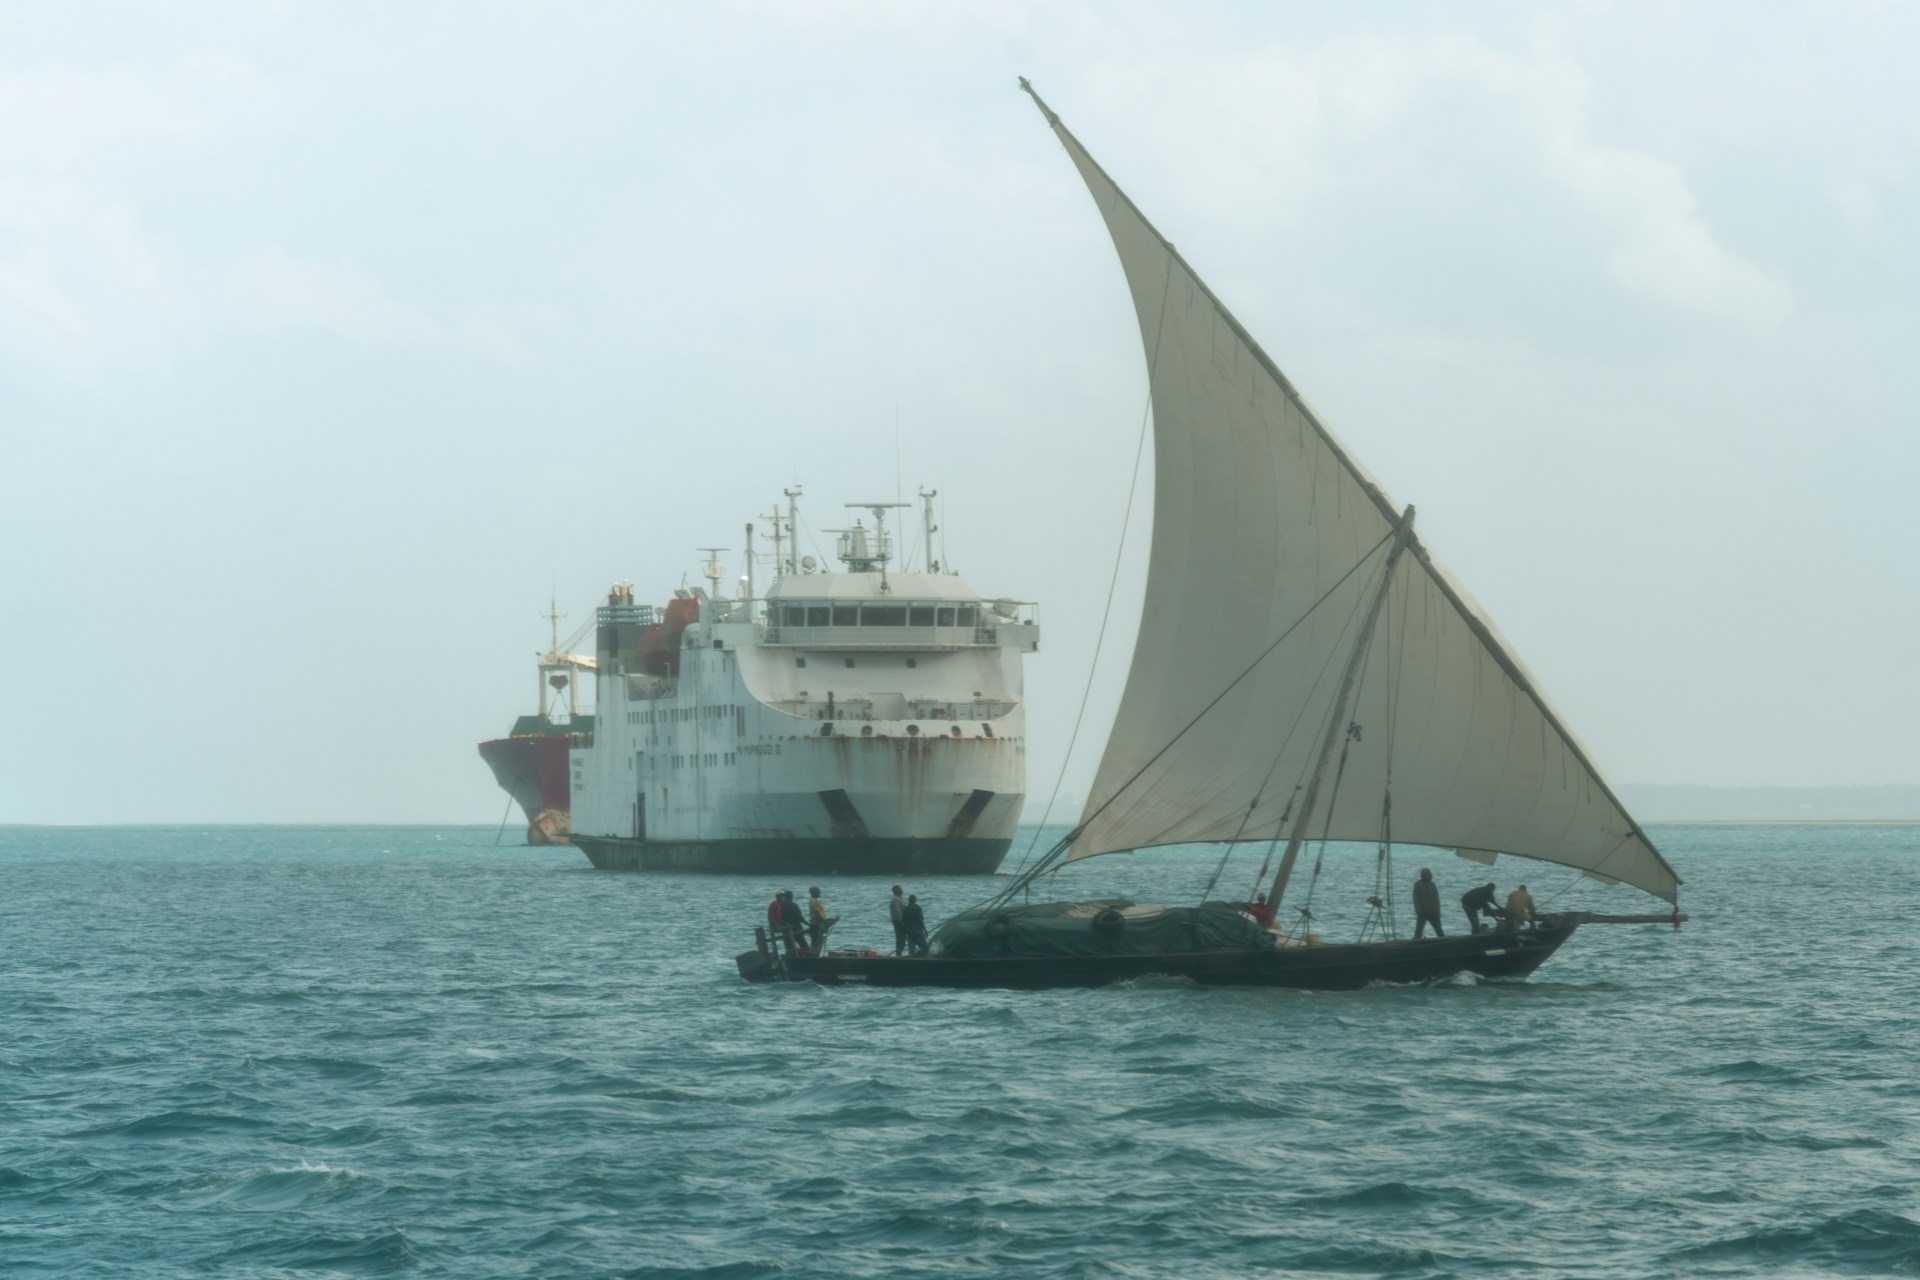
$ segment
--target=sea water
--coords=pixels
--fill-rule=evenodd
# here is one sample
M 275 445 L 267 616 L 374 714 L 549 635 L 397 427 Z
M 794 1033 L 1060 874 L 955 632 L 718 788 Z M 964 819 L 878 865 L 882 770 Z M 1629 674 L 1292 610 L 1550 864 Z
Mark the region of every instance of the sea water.
M 744 985 L 732 966 L 773 891 L 810 881 L 594 872 L 575 850 L 496 846 L 492 828 L 0 829 L 0 1276 L 886 1277 L 891 1276 L 1878 1276 L 1920 1273 L 1920 826 L 1658 827 L 1651 832 L 1685 876 L 1686 926 L 1585 927 L 1534 979 L 1325 993 L 1200 988 L 1177 980 L 1038 994 Z M 1383 881 L 1374 848 L 1330 849 L 1311 906 L 1328 940 L 1354 936 L 1379 890 L 1391 887 L 1404 932 L 1408 883 L 1432 865 L 1448 905 L 1473 883 L 1527 884 L 1544 907 L 1646 912 L 1660 903 L 1535 864 L 1398 850 Z M 1053 893 L 1185 902 L 1250 893 L 1265 849 L 1240 850 L 1216 880 L 1216 848 L 1099 859 L 1062 872 Z M 890 945 L 884 880 L 829 878 L 819 882 L 845 944 Z M 960 878 L 913 881 L 932 918 L 982 898 L 995 882 Z M 1306 901 L 1311 852 L 1288 905 Z

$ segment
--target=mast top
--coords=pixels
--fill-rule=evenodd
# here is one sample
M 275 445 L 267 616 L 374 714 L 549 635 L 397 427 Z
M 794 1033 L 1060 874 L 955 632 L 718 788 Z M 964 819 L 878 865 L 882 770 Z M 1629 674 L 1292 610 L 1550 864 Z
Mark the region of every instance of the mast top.
M 1034 89 L 1026 77 L 1022 76 L 1018 78 L 1018 87 L 1029 95 L 1047 120 L 1050 126 L 1059 126 L 1059 117 L 1047 105 Z

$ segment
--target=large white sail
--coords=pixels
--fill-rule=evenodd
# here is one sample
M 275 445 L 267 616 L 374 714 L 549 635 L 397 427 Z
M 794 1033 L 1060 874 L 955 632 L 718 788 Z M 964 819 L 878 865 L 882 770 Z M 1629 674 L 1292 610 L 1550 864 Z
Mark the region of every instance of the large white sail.
M 1337 686 L 1380 579 L 1399 512 L 1312 413 L 1287 379 L 1036 95 L 1035 99 L 1085 180 L 1115 242 L 1135 304 L 1150 369 L 1155 439 L 1154 525 L 1145 600 L 1132 668 L 1071 858 L 1172 843 L 1272 839 L 1292 835 L 1292 806 L 1319 756 Z M 1389 816 L 1394 841 L 1516 855 L 1581 869 L 1674 900 L 1678 877 L 1626 812 L 1491 624 L 1416 538 L 1399 562 L 1357 686 L 1337 777 L 1326 778 L 1306 831 L 1310 839 L 1378 840 Z

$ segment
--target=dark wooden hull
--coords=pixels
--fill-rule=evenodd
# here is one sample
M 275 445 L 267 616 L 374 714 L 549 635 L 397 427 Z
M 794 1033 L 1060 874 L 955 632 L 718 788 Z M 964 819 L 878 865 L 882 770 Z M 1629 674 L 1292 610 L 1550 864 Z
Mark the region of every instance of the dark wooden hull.
M 1071 956 L 1017 956 L 976 958 L 871 956 L 833 953 L 776 960 L 756 949 L 736 957 L 741 976 L 750 982 L 811 981 L 825 985 L 917 986 L 1014 989 L 1095 988 L 1130 979 L 1163 976 L 1185 977 L 1206 985 L 1279 987 L 1330 990 L 1362 988 L 1374 983 L 1414 984 L 1441 981 L 1463 972 L 1489 978 L 1526 977 L 1553 954 L 1578 926 L 1578 921 L 1549 919 L 1536 929 L 1411 940 L 1153 955 Z

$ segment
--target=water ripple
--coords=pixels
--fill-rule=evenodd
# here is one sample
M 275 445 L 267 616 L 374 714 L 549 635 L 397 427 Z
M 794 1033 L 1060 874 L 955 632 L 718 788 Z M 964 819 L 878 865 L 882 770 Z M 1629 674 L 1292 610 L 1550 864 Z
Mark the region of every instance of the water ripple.
M 1332 993 L 1231 991 L 1144 980 L 1097 992 L 1009 993 L 745 987 L 730 966 L 773 885 L 733 879 L 594 875 L 574 853 L 492 847 L 493 829 L 0 830 L 0 1275 L 515 1277 L 1085 1277 L 1397 1276 L 1501 1279 L 1920 1275 L 1920 1030 L 1908 1001 L 1920 880 L 1895 870 L 1920 851 L 1920 828 L 1674 828 L 1663 843 L 1689 874 L 1690 926 L 1583 930 L 1537 980 Z M 1143 900 L 1192 898 L 1218 855 L 1120 858 L 1088 879 Z M 1333 937 L 1359 925 L 1373 863 L 1365 850 L 1346 881 L 1331 854 L 1315 907 Z M 883 933 L 886 883 L 836 877 L 827 897 L 858 943 Z M 1779 928 L 1764 904 L 1791 899 L 1852 903 L 1846 939 Z M 935 912 L 979 898 L 979 882 L 930 880 L 915 886 Z M 1577 881 L 1556 904 L 1625 910 L 1624 893 Z

